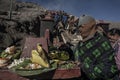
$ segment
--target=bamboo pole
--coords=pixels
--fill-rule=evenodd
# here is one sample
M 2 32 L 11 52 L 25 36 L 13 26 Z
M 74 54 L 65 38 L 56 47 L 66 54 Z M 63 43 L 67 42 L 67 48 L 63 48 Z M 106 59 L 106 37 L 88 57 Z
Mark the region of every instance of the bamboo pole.
M 12 17 L 12 10 L 13 4 L 13 0 L 10 0 L 10 7 L 9 18 L 11 21 Z

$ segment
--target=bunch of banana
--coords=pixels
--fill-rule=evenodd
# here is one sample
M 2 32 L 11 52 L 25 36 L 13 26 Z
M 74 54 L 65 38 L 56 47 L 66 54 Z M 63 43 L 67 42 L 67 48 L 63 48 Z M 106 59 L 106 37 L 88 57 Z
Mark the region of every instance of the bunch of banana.
M 70 57 L 69 53 L 65 51 L 55 50 L 53 51 L 51 51 L 48 56 L 51 58 L 49 59 L 56 59 L 64 61 L 66 61 L 70 59 Z
M 32 50 L 32 56 L 31 61 L 34 63 L 40 64 L 42 67 L 47 67 L 47 68 L 51 65 L 49 65 L 47 57 L 46 58 L 45 54 L 44 50 L 43 50 L 41 45 L 37 44 L 37 50 Z

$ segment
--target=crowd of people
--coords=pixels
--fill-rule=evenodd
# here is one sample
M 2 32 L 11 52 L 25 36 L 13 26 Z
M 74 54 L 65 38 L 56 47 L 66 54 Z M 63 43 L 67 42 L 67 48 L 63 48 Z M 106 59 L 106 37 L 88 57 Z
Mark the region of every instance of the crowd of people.
M 40 18 L 46 19 L 50 20 L 49 19 L 54 21 L 56 23 L 55 27 L 58 25 L 56 24 L 61 24 L 63 28 L 64 26 L 64 29 L 68 29 L 70 27 L 77 26 L 77 24 L 76 24 L 78 20 L 78 17 L 71 15 L 63 11 L 53 11 L 49 10 L 51 11 L 47 10 L 44 15 L 44 16 Z

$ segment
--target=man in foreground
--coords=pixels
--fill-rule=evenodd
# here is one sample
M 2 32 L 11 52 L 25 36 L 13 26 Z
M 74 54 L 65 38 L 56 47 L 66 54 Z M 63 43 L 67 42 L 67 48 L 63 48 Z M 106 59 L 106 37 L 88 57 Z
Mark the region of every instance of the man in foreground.
M 114 56 L 114 51 L 110 44 L 109 40 L 101 33 L 97 30 L 96 22 L 94 18 L 90 16 L 86 15 L 82 15 L 84 16 L 80 16 L 78 24 L 78 27 L 80 35 L 83 37 L 83 40 L 79 42 L 79 43 L 75 51 L 75 59 L 81 62 L 81 69 L 82 71 L 85 75 L 81 77 L 87 77 L 87 79 L 84 78 L 84 80 L 117 80 L 117 77 L 116 76 L 118 73 L 117 67 L 115 63 Z

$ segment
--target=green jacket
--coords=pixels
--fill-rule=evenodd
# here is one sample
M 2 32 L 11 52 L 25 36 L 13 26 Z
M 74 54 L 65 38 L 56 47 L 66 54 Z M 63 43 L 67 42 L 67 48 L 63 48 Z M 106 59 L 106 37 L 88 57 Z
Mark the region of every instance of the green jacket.
M 81 68 L 85 74 L 86 74 L 89 79 L 94 80 L 99 80 L 97 79 L 104 80 L 108 80 L 113 77 L 118 73 L 117 67 L 115 63 L 114 56 L 114 51 L 110 44 L 110 43 L 106 37 L 98 33 L 97 33 L 92 37 L 88 39 L 88 40 L 84 42 L 80 42 L 77 47 L 75 53 L 75 58 L 76 60 L 80 60 L 81 64 Z

